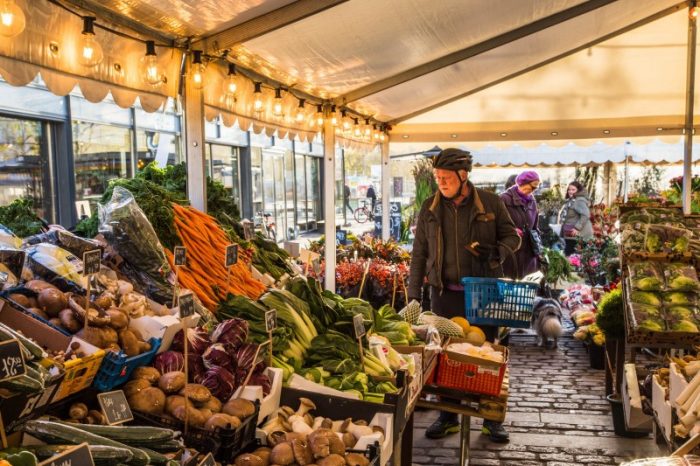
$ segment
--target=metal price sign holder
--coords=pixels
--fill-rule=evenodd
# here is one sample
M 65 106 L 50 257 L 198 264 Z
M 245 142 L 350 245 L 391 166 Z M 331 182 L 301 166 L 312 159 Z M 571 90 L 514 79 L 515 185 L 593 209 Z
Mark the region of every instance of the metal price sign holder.
M 173 289 L 173 296 L 172 307 L 176 306 L 177 298 L 179 294 L 178 290 L 179 286 L 179 267 L 186 265 L 186 247 L 182 246 L 175 246 L 174 251 L 174 259 L 175 277 L 175 281 Z
M 269 345 L 268 366 L 272 367 L 273 339 L 273 332 L 277 327 L 277 310 L 270 310 L 265 313 L 265 324 L 269 339 Z

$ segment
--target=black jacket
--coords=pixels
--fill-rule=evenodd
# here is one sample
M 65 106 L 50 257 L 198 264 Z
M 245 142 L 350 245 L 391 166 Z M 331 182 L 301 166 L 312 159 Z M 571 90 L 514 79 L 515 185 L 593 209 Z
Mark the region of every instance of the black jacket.
M 496 194 L 477 189 L 469 182 L 470 196 L 470 208 L 461 212 L 466 212 L 466 217 L 457 220 L 467 222 L 467 237 L 459 241 L 464 242 L 455 246 L 461 249 L 477 241 L 482 245 L 498 247 L 500 261 L 486 263 L 471 255 L 466 270 L 461 271 L 464 276 L 489 277 L 503 277 L 502 261 L 520 247 L 520 240 L 513 223 L 503 203 Z M 424 202 L 418 216 L 409 277 L 408 295 L 410 299 L 420 299 L 424 281 L 426 277 L 429 284 L 441 292 L 444 287 L 442 273 L 444 262 L 443 210 L 444 208 L 442 195 L 438 192 Z M 448 238 L 457 237 L 449 234 Z

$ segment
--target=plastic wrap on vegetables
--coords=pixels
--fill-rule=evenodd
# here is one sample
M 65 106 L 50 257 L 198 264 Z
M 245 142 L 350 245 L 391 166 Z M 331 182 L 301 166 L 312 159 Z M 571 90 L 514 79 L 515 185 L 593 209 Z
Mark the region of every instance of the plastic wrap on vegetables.
M 3 246 L 16 249 L 20 248 L 22 244 L 22 240 L 11 232 L 10 230 L 3 225 L 0 225 L 0 246 Z
M 75 284 L 83 289 L 87 285 L 85 277 L 82 276 L 83 265 L 81 260 L 69 252 L 57 246 L 46 243 L 40 243 L 27 249 L 28 262 L 30 267 L 34 273 L 47 279 L 51 280 L 55 277 L 62 279 L 71 284 Z
M 687 264 L 679 263 L 665 264 L 664 273 L 666 280 L 666 286 L 668 290 L 691 292 L 697 291 L 700 289 L 700 285 L 696 271 L 694 267 Z
M 631 309 L 639 329 L 641 329 L 652 332 L 661 332 L 666 331 L 665 315 L 661 307 L 638 303 L 631 303 Z
M 644 251 L 651 253 L 685 253 L 688 249 L 691 232 L 682 226 L 654 225 L 649 225 L 645 228 Z
M 97 241 L 79 237 L 66 230 L 54 228 L 47 232 L 27 237 L 23 239 L 23 245 L 26 246 L 42 243 L 49 243 L 60 247 L 82 259 L 83 254 L 92 250 L 99 249 L 100 245 Z
M 24 251 L 12 248 L 4 248 L 2 244 L 0 244 L 0 288 L 7 288 L 16 286 L 19 284 L 21 277 L 26 255 Z
M 111 199 L 105 206 L 99 206 L 99 215 L 100 223 L 99 230 L 107 241 L 124 260 L 120 270 L 138 287 L 140 291 L 161 304 L 171 302 L 173 293 L 172 287 L 167 278 L 171 272 L 164 251 L 152 226 L 127 189 L 116 186 Z
M 632 288 L 636 290 L 645 291 L 663 291 L 665 287 L 664 282 L 664 275 L 657 263 L 651 262 L 638 262 L 629 265 L 629 270 Z
M 697 318 L 698 314 L 698 308 L 690 305 L 673 305 L 665 308 L 665 313 L 668 330 L 679 332 L 694 333 L 698 333 L 698 322 Z

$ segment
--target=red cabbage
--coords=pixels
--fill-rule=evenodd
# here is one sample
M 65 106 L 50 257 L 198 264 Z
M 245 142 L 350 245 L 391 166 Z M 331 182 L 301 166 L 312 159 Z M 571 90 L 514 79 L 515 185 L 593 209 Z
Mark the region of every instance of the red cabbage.
M 234 392 L 237 387 L 233 374 L 229 371 L 222 367 L 216 367 L 207 371 L 202 379 L 201 384 L 208 388 L 212 394 L 214 396 L 224 403 L 227 402 Z
M 248 385 L 251 386 L 261 386 L 263 391 L 264 396 L 266 396 L 270 393 L 271 389 L 271 382 L 267 375 L 263 373 L 256 373 L 251 376 Z
M 253 369 L 255 355 L 258 349 L 258 345 L 254 343 L 245 343 L 237 350 L 235 359 L 236 359 L 238 368 L 246 373 Z M 262 365 L 262 368 L 256 367 L 255 369 L 259 371 L 264 367 L 264 363 L 260 360 L 264 353 L 262 352 L 267 349 L 261 348 L 258 358 L 257 364 L 258 366 Z
M 153 365 L 161 374 L 176 371 L 184 371 L 184 358 L 183 354 L 177 351 L 170 351 L 166 351 L 157 355 L 154 360 Z
M 204 353 L 204 352 L 211 343 L 207 331 L 201 327 L 197 327 L 193 329 L 191 328 L 187 328 L 188 344 L 188 352 L 196 353 L 200 355 Z M 176 334 L 173 339 L 171 346 L 171 349 L 185 353 L 184 352 L 183 333 L 181 329 Z
M 232 318 L 219 323 L 212 333 L 211 338 L 212 342 L 225 344 L 230 350 L 236 350 L 246 341 L 248 334 L 248 322 L 239 318 Z
M 225 345 L 221 343 L 215 343 L 209 346 L 202 356 L 204 366 L 208 369 L 212 369 L 215 367 L 222 367 L 231 372 L 235 371 L 236 367 L 235 361 Z
M 188 353 L 188 374 L 190 383 L 201 383 L 202 380 L 207 370 L 205 366 L 201 356 L 197 354 Z

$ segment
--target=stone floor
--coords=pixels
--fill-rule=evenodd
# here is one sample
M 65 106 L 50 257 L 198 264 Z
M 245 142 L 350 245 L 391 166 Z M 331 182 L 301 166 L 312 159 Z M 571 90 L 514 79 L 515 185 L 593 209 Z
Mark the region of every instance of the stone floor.
M 506 445 L 490 443 L 480 432 L 481 419 L 472 419 L 471 436 L 471 459 L 468 465 L 535 466 L 556 466 L 586 464 L 595 465 L 611 465 L 638 458 L 664 456 L 650 436 L 642 439 L 617 438 L 613 431 L 610 407 L 604 396 L 604 371 L 589 369 L 588 357 L 582 344 L 567 335 L 560 343 L 558 350 L 535 347 L 534 335 L 528 333 L 511 337 L 510 388 L 511 392 L 505 425 L 510 434 L 511 441 Z M 423 430 L 437 418 L 437 411 L 416 411 L 413 456 L 413 465 L 459 465 L 458 434 L 438 441 L 425 438 Z

